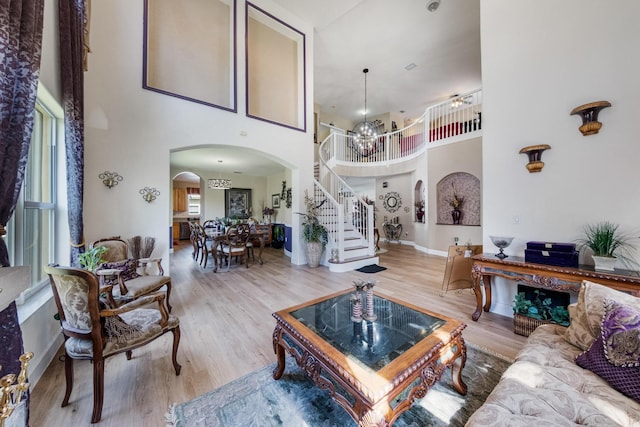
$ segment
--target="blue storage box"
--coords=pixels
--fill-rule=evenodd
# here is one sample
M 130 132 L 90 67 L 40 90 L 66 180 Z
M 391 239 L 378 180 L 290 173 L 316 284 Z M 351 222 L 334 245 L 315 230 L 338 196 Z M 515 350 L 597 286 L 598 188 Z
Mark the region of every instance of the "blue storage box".
M 546 251 L 567 252 L 571 253 L 576 251 L 576 245 L 572 243 L 543 242 L 541 241 L 531 241 L 527 243 L 526 249 L 535 250 Z
M 571 252 L 544 250 L 530 249 L 525 249 L 525 262 L 564 267 L 578 268 L 579 252 L 575 250 Z

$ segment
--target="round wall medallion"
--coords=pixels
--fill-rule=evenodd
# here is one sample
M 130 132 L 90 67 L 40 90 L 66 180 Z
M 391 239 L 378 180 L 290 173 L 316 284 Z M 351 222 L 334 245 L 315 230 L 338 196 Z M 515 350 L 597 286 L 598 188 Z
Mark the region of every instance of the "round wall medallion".
M 395 212 L 400 209 L 402 203 L 400 195 L 396 192 L 388 192 L 384 197 L 383 205 L 385 209 L 389 212 Z

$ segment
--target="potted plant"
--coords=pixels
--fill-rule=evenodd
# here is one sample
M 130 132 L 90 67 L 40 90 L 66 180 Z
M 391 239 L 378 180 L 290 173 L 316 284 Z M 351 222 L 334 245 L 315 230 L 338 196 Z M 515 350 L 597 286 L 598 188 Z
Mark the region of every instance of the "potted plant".
M 98 267 L 103 263 L 107 261 L 101 257 L 109 250 L 104 246 L 98 246 L 89 249 L 82 253 L 78 256 L 81 267 L 88 271 L 95 272 Z
M 302 224 L 302 234 L 303 240 L 306 244 L 306 254 L 309 267 L 318 267 L 320 262 L 321 257 L 325 247 L 328 242 L 328 234 L 327 230 L 319 221 L 318 217 L 321 207 L 320 205 L 316 205 L 314 200 L 308 195 L 308 191 L 305 190 L 305 201 L 306 213 L 297 213 L 304 217 Z
M 556 323 L 563 326 L 568 326 L 570 322 L 569 314 L 567 308 L 561 305 L 554 305 L 552 299 L 546 295 L 543 291 L 537 289 L 533 290 L 533 299 L 528 299 L 525 292 L 518 292 L 513 301 L 514 323 L 514 330 L 516 334 L 527 336 L 538 326 L 545 323 Z
M 449 203 L 452 209 L 451 214 L 452 214 L 453 224 L 460 224 L 461 212 L 460 208 L 461 208 L 465 198 L 457 194 L 454 187 L 451 199 L 450 198 Z
M 424 216 L 425 210 L 424 212 L 425 204 L 424 200 L 419 200 L 415 202 L 416 214 L 416 218 L 418 222 L 423 222 Z
M 628 256 L 632 248 L 630 241 L 632 237 L 619 231 L 619 225 L 607 221 L 589 224 L 584 227 L 584 237 L 578 240 L 580 250 L 591 249 L 594 261 L 596 270 L 613 271 L 617 260 L 619 259 L 626 264 L 631 264 L 632 260 Z
M 273 224 L 272 234 L 273 232 L 272 238 L 271 247 L 276 249 L 280 249 L 284 246 L 285 236 L 285 230 L 284 225 L 280 224 Z

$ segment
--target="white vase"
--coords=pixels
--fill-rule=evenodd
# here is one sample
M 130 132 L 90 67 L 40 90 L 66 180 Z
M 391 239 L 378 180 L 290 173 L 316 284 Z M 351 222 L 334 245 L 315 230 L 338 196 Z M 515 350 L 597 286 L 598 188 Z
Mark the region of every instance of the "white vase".
M 318 267 L 320 263 L 321 258 L 323 251 L 323 247 L 322 243 L 318 242 L 307 242 L 305 246 L 306 250 L 306 254 L 307 262 L 309 267 Z
M 616 263 L 617 259 L 616 257 L 612 257 L 598 256 L 592 255 L 595 263 L 595 269 L 601 271 L 614 271 L 614 267 Z

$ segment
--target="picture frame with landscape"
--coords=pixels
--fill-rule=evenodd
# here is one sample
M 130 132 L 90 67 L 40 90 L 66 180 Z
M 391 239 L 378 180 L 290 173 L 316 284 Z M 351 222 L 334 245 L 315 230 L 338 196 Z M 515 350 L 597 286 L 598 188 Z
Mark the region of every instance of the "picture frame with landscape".
M 272 197 L 272 208 L 280 208 L 280 194 L 273 194 Z

